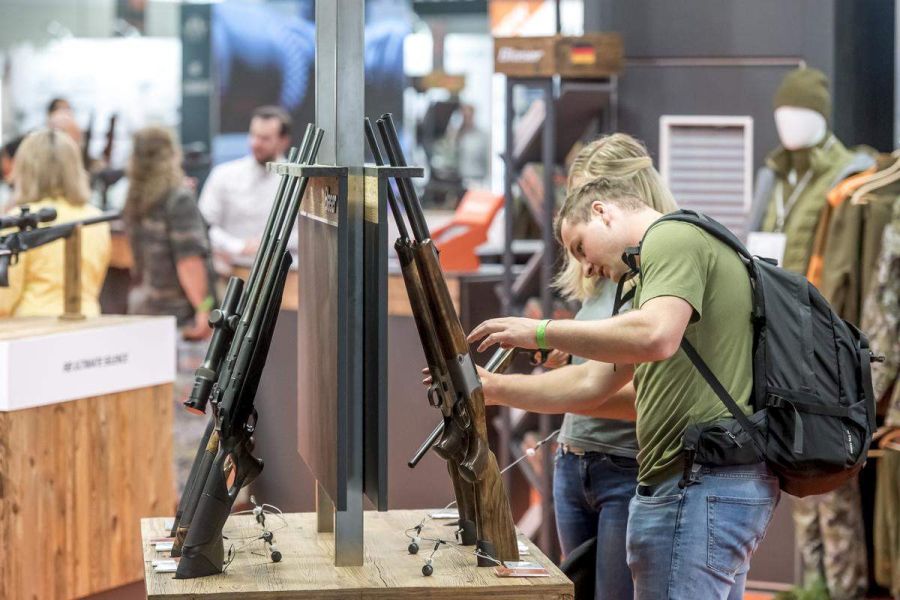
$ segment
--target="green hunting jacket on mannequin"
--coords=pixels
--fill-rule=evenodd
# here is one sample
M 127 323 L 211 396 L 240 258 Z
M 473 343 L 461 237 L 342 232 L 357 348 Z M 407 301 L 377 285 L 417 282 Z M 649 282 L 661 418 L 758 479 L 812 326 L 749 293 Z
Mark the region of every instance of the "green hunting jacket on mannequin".
M 776 91 L 773 101 L 777 122 L 779 109 L 798 108 L 817 113 L 824 119 L 821 142 L 791 150 L 781 146 L 770 153 L 757 178 L 755 195 L 750 220 L 750 231 L 776 232 L 785 234 L 785 251 L 780 265 L 795 273 L 806 274 L 811 255 L 819 218 L 831 188 L 851 174 L 864 170 L 873 164 L 872 157 L 848 150 L 828 128 L 832 108 L 827 76 L 818 69 L 800 68 L 788 73 Z
M 854 153 L 848 149 L 830 132 L 819 145 L 813 148 L 791 151 L 779 147 L 766 158 L 766 167 L 771 175 L 758 178 L 757 198 L 763 209 L 761 222 L 756 229 L 767 232 L 779 231 L 786 235 L 786 244 L 782 266 L 795 273 L 806 274 L 819 218 L 828 193 L 834 186 L 849 175 L 864 169 L 872 164 L 873 159 L 868 155 Z M 779 196 L 784 200 L 784 222 L 779 228 L 777 202 Z M 796 175 L 792 177 L 791 170 L 796 170 Z

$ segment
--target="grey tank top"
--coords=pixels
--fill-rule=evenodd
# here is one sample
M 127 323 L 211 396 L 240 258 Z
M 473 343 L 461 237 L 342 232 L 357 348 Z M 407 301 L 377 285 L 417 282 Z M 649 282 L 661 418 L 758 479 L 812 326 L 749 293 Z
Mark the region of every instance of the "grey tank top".
M 558 438 L 560 442 L 592 452 L 598 452 L 636 459 L 638 448 L 634 422 L 619 420 L 598 418 L 566 413 Z M 576 320 L 592 320 L 610 317 L 615 295 L 615 285 L 605 282 L 601 290 L 595 297 L 585 301 L 575 317 Z M 583 358 L 573 357 L 572 363 L 577 364 L 585 362 Z

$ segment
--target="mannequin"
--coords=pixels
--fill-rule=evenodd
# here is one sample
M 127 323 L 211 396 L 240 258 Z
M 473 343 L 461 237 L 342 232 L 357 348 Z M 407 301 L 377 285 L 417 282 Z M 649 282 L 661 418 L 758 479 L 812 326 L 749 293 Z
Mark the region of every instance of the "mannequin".
M 770 153 L 758 179 L 750 230 L 773 234 L 766 236 L 750 236 L 751 251 L 756 252 L 755 242 L 764 237 L 768 245 L 757 252 L 778 259 L 783 268 L 806 275 L 818 221 L 828 191 L 848 175 L 870 167 L 871 157 L 858 157 L 843 146 L 830 130 L 831 100 L 827 79 L 821 71 L 803 68 L 788 73 L 776 92 L 773 105 L 775 123 L 782 145 Z M 857 159 L 866 163 L 857 166 Z
M 795 106 L 782 106 L 775 109 L 774 118 L 779 137 L 785 149 L 792 151 L 810 148 L 819 144 L 824 140 L 827 133 L 827 123 L 825 117 L 812 109 Z

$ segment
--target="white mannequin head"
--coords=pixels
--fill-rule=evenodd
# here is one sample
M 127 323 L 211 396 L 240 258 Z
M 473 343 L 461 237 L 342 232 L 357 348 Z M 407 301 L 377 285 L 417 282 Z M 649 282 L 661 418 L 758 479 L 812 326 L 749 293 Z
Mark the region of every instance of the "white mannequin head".
M 791 151 L 812 147 L 820 143 L 825 137 L 827 133 L 827 125 L 825 117 L 820 113 L 812 109 L 793 106 L 782 106 L 775 109 L 774 116 L 779 137 L 784 148 Z

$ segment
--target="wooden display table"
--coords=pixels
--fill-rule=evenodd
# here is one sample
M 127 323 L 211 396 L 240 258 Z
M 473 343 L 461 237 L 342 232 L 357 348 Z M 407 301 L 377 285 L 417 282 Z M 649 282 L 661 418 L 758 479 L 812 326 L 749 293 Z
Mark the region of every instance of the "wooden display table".
M 63 322 L 55 318 L 0 319 L 0 598 L 77 598 L 131 583 L 141 579 L 141 555 L 138 546 L 138 518 L 171 513 L 175 501 L 171 454 L 175 324 L 172 318 L 124 317 L 103 317 Z
M 243 549 L 222 575 L 190 580 L 175 580 L 173 574 L 154 573 L 151 561 L 167 557 L 148 544 L 148 540 L 168 534 L 164 526 L 169 519 L 143 519 L 141 524 L 145 561 L 146 592 L 149 600 L 195 600 L 238 597 L 257 600 L 318 599 L 353 599 L 442 598 L 456 600 L 485 597 L 515 599 L 569 600 L 573 599 L 573 584 L 531 542 L 519 535 L 531 553 L 522 557 L 522 561 L 537 562 L 548 568 L 551 576 L 539 578 L 499 578 L 491 568 L 478 568 L 472 547 L 458 549 L 443 546 L 434 557 L 434 575 L 425 578 L 420 571 L 433 546 L 424 541 L 418 555 L 409 555 L 404 530 L 418 523 L 426 513 L 422 510 L 365 512 L 365 564 L 361 567 L 334 567 L 333 534 L 316 534 L 316 514 L 298 513 L 285 515 L 288 526 L 278 530 L 283 524 L 275 517 L 267 518 L 266 523 L 275 534 L 275 542 L 284 557 L 280 563 L 270 562 L 260 541 Z M 248 537 L 261 530 L 250 515 L 230 518 L 223 532 L 233 540 Z M 452 539 L 452 530 L 441 521 L 429 521 L 422 536 Z M 233 541 L 236 548 L 245 542 Z

